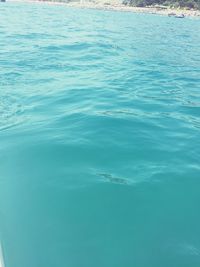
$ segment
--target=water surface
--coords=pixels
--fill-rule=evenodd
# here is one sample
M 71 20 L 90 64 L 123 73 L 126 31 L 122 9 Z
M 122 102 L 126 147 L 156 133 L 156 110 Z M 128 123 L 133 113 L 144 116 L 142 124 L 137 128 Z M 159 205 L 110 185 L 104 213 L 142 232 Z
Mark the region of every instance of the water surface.
M 5 3 L 0 5 L 0 237 L 5 260 L 5 267 L 176 267 L 200 267 L 200 262 L 200 66 L 200 19 L 179 19 L 152 15 L 77 9 L 39 4 Z

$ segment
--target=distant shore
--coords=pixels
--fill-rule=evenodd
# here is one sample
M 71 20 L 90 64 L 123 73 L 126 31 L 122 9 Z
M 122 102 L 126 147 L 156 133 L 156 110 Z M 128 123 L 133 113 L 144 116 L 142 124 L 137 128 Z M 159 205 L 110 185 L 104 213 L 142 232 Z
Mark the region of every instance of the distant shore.
M 90 1 L 72 2 L 65 2 L 54 0 L 55 1 L 43 0 L 24 0 L 26 1 L 20 0 L 9 0 L 9 2 L 18 2 L 39 3 L 43 3 L 51 5 L 62 5 L 71 7 L 91 9 L 108 10 L 139 13 L 147 13 L 152 14 L 163 15 L 167 16 L 171 14 L 173 14 L 179 16 L 183 14 L 186 17 L 199 17 L 200 19 L 200 10 L 195 10 L 179 9 L 171 8 L 165 7 L 167 8 L 153 7 L 137 7 L 127 6 L 122 4 L 114 3 L 91 2 Z

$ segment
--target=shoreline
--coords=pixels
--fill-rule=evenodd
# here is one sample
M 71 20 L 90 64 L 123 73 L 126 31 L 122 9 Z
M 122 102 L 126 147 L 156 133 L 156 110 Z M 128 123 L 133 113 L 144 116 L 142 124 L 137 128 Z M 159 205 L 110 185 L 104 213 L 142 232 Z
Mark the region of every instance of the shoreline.
M 116 3 L 112 4 L 104 3 L 96 3 L 88 1 L 82 2 L 66 2 L 43 0 L 24 0 L 26 1 L 20 0 L 10 0 L 7 2 L 36 3 L 42 3 L 50 5 L 60 5 L 70 7 L 85 9 L 93 9 L 109 11 L 114 11 L 129 12 L 147 14 L 151 14 L 167 16 L 171 13 L 172 13 L 179 16 L 183 14 L 186 17 L 199 17 L 200 19 L 200 10 L 192 10 L 182 9 L 168 8 L 150 7 L 134 7 Z

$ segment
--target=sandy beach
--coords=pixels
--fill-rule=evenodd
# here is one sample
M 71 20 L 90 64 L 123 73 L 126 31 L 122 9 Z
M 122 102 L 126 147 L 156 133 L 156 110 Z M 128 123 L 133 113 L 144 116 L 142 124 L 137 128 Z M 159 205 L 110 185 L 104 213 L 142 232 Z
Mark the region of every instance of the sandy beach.
M 114 0 L 105 1 L 101 0 L 95 2 L 89 1 L 82 1 L 62 2 L 58 1 L 38 0 L 24 0 L 26 1 L 18 0 L 11 0 L 8 2 L 21 2 L 38 3 L 42 3 L 40 2 L 50 5 L 61 5 L 70 7 L 81 8 L 107 10 L 127 12 L 142 13 L 146 13 L 159 15 L 163 15 L 167 16 L 172 13 L 175 15 L 182 15 L 182 14 L 186 17 L 200 17 L 200 11 L 198 10 L 177 9 L 156 7 L 132 7 L 123 5 L 120 1 Z

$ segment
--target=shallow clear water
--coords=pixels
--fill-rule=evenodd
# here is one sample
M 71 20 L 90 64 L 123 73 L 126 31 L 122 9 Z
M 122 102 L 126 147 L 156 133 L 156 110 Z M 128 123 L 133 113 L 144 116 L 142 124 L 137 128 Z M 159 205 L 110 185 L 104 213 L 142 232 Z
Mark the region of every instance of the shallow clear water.
M 57 6 L 6 3 L 0 5 L 0 236 L 6 267 L 183 267 L 200 267 L 200 62 L 200 19 L 178 19 L 151 15 L 76 9 Z

